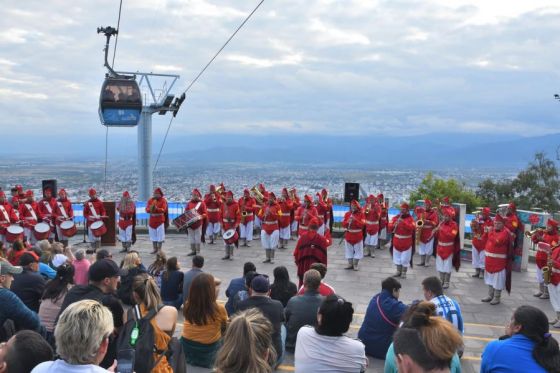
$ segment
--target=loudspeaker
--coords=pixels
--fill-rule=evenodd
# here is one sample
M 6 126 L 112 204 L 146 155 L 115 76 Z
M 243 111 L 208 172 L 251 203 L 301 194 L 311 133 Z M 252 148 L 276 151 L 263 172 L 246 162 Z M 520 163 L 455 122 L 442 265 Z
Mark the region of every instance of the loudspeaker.
M 50 188 L 52 192 L 52 197 L 57 198 L 57 180 L 55 179 L 50 179 L 48 180 L 42 180 L 42 190 L 43 192 L 46 188 Z M 40 194 L 43 195 L 43 193 Z
M 344 194 L 344 201 L 345 203 L 349 203 L 353 200 L 359 200 L 360 184 L 358 183 L 345 183 Z

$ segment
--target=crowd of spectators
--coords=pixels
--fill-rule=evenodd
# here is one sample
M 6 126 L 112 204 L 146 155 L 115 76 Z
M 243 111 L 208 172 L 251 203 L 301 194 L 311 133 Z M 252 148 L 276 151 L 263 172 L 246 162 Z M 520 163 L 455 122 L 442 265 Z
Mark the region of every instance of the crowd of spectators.
M 193 255 L 191 267 L 183 273 L 176 257 L 158 256 L 146 270 L 137 251 L 128 251 L 119 266 L 107 250 L 98 250 L 94 257 L 86 258 L 82 249 L 73 253 L 71 248 L 41 240 L 33 248 L 16 242 L 8 253 L 0 246 L 0 372 L 97 372 L 118 371 L 117 362 L 123 363 L 122 351 L 130 351 L 137 356 L 129 362 L 137 373 L 148 371 L 159 373 L 183 372 L 186 364 L 214 369 L 218 373 L 248 372 L 265 373 L 274 371 L 283 361 L 286 351 L 293 352 L 295 372 L 365 372 L 369 365 L 368 356 L 385 360 L 384 373 L 405 372 L 460 372 L 464 325 L 459 303 L 445 294 L 440 279 L 431 276 L 422 281 L 423 300 L 407 305 L 400 301 L 401 283 L 392 276 L 382 281 L 380 291 L 371 298 L 356 340 L 346 335 L 354 319 L 354 306 L 325 282 L 326 265 L 313 263 L 303 275 L 301 289 L 291 282 L 287 267 L 279 266 L 273 270 L 273 282 L 250 262 L 244 263 L 242 276 L 231 280 L 225 292 L 228 299 L 225 305 L 218 301 L 220 280 L 204 270 L 204 257 Z M 487 345 L 482 356 L 481 372 L 560 372 L 559 345 L 550 333 L 546 315 L 536 307 L 522 306 L 514 311 L 504 337 Z M 178 325 L 179 311 L 184 319 L 179 340 L 173 336 Z

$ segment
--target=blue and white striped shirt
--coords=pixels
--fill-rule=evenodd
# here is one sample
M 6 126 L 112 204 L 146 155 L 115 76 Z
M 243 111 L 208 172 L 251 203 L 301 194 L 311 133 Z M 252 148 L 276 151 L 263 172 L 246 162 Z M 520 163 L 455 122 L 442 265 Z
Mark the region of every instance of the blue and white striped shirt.
M 436 313 L 440 316 L 446 319 L 450 322 L 463 334 L 464 330 L 463 320 L 459 304 L 454 300 L 444 295 L 441 295 L 429 300 L 436 305 Z

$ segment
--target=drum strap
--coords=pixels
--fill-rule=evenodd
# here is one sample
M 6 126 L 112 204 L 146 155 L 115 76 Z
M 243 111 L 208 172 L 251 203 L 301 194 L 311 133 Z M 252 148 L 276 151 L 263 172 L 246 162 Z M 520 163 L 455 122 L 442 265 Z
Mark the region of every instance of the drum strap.
M 93 217 L 97 219 L 99 218 L 99 215 L 98 215 L 92 202 L 88 202 L 88 206 Z
M 200 207 L 202 202 L 198 202 L 194 209 L 198 212 L 198 210 Z
M 19 210 L 15 209 L 13 209 L 16 216 L 19 221 L 20 219 L 20 214 Z
M 50 203 L 48 201 L 44 200 L 43 203 L 49 214 L 52 214 L 52 209 Z
M 37 216 L 36 216 L 35 212 L 30 204 L 25 204 L 26 207 L 31 217 L 35 220 L 37 220 Z
M 10 222 L 10 219 L 6 210 L 4 206 L 2 205 L 0 205 L 0 211 L 4 217 L 4 219 L 5 221 Z
M 68 216 L 66 212 L 63 204 L 61 203 L 63 202 L 57 201 L 57 205 L 61 213 L 66 220 L 68 217 Z

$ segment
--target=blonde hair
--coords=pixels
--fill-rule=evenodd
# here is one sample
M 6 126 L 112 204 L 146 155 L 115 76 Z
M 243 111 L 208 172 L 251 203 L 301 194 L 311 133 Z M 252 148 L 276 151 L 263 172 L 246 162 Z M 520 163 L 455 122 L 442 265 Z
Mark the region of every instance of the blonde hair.
M 54 333 L 56 344 L 56 351 L 62 358 L 70 364 L 77 365 L 94 363 L 99 349 L 104 339 L 109 337 L 114 328 L 113 317 L 109 309 L 98 302 L 93 300 L 83 300 L 71 304 L 63 311 L 56 326 Z
M 232 320 L 227 330 L 223 339 L 223 343 L 217 355 L 215 366 L 215 373 L 235 373 L 239 372 L 256 373 L 271 373 L 273 370 L 272 366 L 276 360 L 276 353 L 272 345 L 272 339 L 273 327 L 269 320 L 257 309 L 250 309 L 236 315 Z
M 137 252 L 130 252 L 125 255 L 125 256 L 123 260 L 123 266 L 122 264 L 123 269 L 129 270 L 133 268 L 136 268 L 138 265 L 139 256 Z
M 163 303 L 157 284 L 153 278 L 147 274 L 144 273 L 139 275 L 135 276 L 132 284 L 132 289 L 142 304 L 149 310 L 158 308 L 156 307 Z
M 51 245 L 51 250 L 53 254 L 62 254 L 64 251 L 64 247 L 62 243 L 58 242 L 53 242 Z
M 36 247 L 37 247 L 42 251 L 44 252 L 50 250 L 51 246 L 51 245 L 48 240 L 41 240 L 36 243 Z

